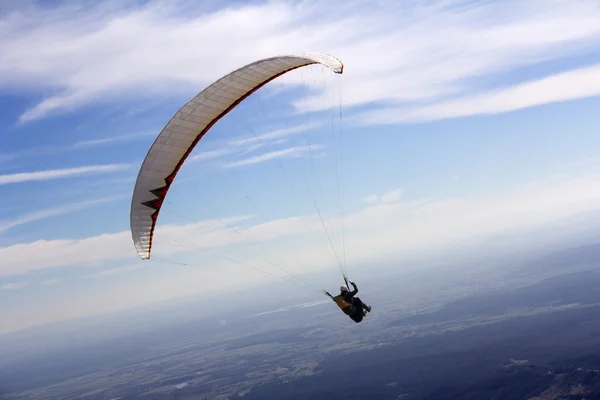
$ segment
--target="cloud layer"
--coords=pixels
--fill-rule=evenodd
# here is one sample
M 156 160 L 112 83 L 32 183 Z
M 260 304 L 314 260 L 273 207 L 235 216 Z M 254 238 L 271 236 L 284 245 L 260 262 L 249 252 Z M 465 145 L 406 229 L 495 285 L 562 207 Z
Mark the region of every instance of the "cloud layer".
M 14 219 L 5 221 L 0 221 L 0 234 L 6 231 L 21 225 L 46 219 L 71 213 L 105 204 L 125 198 L 123 197 L 112 197 L 110 198 L 106 198 L 73 203 L 32 212 L 18 217 Z
M 437 245 L 463 241 L 512 229 L 531 227 L 583 212 L 597 209 L 600 202 L 600 187 L 596 184 L 600 177 L 595 174 L 577 178 L 535 183 L 514 191 L 459 198 L 401 201 L 402 190 L 397 189 L 377 197 L 379 201 L 356 213 L 347 215 L 345 222 L 348 258 L 358 263 Z M 276 243 L 278 239 L 294 237 L 297 243 L 296 254 L 302 254 L 303 266 L 289 264 L 293 271 L 300 272 L 322 268 L 324 260 L 334 261 L 318 217 L 300 216 L 256 223 L 251 216 L 241 216 L 224 220 L 210 220 L 182 225 L 161 225 L 157 228 L 154 255 L 174 259 L 185 258 L 187 253 L 193 260 L 199 250 L 216 254 L 242 254 L 227 246 L 237 245 L 245 251 L 243 259 L 263 265 L 265 255 L 275 260 L 294 260 L 289 248 Z M 136 259 L 129 231 L 124 231 L 76 240 L 43 240 L 0 248 L 0 275 L 7 276 L 18 275 L 40 270 L 71 267 L 100 266 L 109 261 L 132 261 Z M 325 221 L 328 227 L 340 226 L 339 221 Z M 257 251 L 252 243 L 259 244 L 266 251 Z
M 600 41 L 600 3 L 582 0 L 534 0 L 526 2 L 440 1 L 379 2 L 375 5 L 357 1 L 340 3 L 333 1 L 276 1 L 232 6 L 216 11 L 199 8 L 195 2 L 164 3 L 155 1 L 119 8 L 113 4 L 82 7 L 69 3 L 55 8 L 25 8 L 6 13 L 0 24 L 0 86 L 51 93 L 22 114 L 21 121 L 37 119 L 53 113 L 71 110 L 93 102 L 117 100 L 117 96 L 134 100 L 160 94 L 192 94 L 221 75 L 257 58 L 299 51 L 325 51 L 340 57 L 347 64 L 344 79 L 344 103 L 348 106 L 378 103 L 403 108 L 400 116 L 392 117 L 390 112 L 365 116 L 367 121 L 395 122 L 444 118 L 472 113 L 492 113 L 568 99 L 599 95 L 600 88 L 592 83 L 598 81 L 598 66 L 567 72 L 515 88 L 496 88 L 488 95 L 486 79 L 519 68 L 593 53 Z M 309 97 L 297 101 L 296 107 L 306 110 L 323 108 L 329 101 L 323 93 L 317 92 Z
M 27 284 L 26 282 L 16 282 L 14 283 L 10 283 L 0 286 L 0 289 L 5 290 L 18 290 L 28 285 Z
M 162 224 L 157 229 L 153 259 L 145 262 L 137 260 L 129 231 L 117 232 L 80 239 L 43 240 L 0 247 L 0 279 L 11 278 L 20 280 L 4 284 L 4 290 L 22 289 L 36 272 L 46 275 L 52 270 L 70 277 L 64 283 L 55 278 L 42 281 L 40 285 L 71 284 L 78 289 L 77 279 L 86 282 L 122 279 L 123 290 L 107 285 L 82 296 L 76 289 L 67 290 L 58 298 L 46 298 L 51 306 L 38 304 L 25 314 L 15 314 L 5 329 L 11 330 L 53 321 L 115 311 L 190 295 L 204 294 L 262 284 L 276 279 L 273 275 L 284 277 L 287 284 L 303 285 L 264 261 L 272 261 L 294 274 L 317 272 L 334 275 L 336 262 L 318 219 L 305 216 L 258 222 L 251 216 L 240 216 L 221 221 L 211 220 L 179 225 Z M 480 241 L 491 235 L 534 228 L 588 211 L 599 209 L 600 197 L 599 174 L 571 178 L 562 175 L 506 191 L 454 198 L 406 200 L 408 194 L 396 189 L 373 196 L 376 200 L 360 211 L 348 214 L 345 221 L 347 259 L 360 268 L 349 272 L 358 278 L 369 273 L 368 266 L 377 265 L 379 261 L 400 261 L 405 255 L 432 254 L 441 249 Z M 256 248 L 235 230 L 259 245 L 264 251 Z M 327 221 L 327 226 L 336 226 L 337 221 Z M 188 265 L 172 265 L 181 260 Z M 256 268 L 268 274 L 257 273 Z
M 99 174 L 117 172 L 129 168 L 129 165 L 121 164 L 106 164 L 104 165 L 92 165 L 79 167 L 28 172 L 15 173 L 15 174 L 0 175 L 0 185 L 14 184 L 19 183 L 35 181 L 43 181 L 67 178 L 95 174 Z

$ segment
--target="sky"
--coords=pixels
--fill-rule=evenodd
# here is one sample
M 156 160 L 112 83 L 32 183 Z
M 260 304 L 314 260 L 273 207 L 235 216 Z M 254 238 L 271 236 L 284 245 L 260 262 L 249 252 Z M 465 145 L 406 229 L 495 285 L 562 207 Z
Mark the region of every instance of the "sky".
M 0 1 L 0 261 L 0 334 L 60 320 L 103 314 L 193 295 L 230 292 L 270 282 L 289 285 L 291 290 L 337 289 L 342 267 L 355 280 L 377 270 L 378 264 L 420 252 L 426 254 L 496 234 L 535 228 L 600 208 L 600 137 L 597 133 L 600 120 L 600 2 L 591 0 L 465 1 L 456 0 L 390 1 L 253 1 L 249 2 L 125 1 L 88 2 L 82 1 Z M 265 57 L 308 51 L 332 54 L 345 64 L 340 76 L 319 65 L 299 69 L 267 85 L 233 110 L 202 139 L 180 172 L 160 213 L 151 260 L 139 260 L 128 229 L 131 196 L 139 167 L 158 133 L 181 106 L 213 81 L 239 67 Z

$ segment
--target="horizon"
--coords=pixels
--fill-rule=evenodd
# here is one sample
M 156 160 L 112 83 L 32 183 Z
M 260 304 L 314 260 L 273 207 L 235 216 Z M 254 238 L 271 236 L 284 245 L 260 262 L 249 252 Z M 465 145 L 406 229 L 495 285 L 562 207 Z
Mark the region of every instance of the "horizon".
M 494 261 L 505 267 L 514 267 L 518 265 L 526 265 L 533 260 L 543 259 L 556 253 L 600 245 L 593 233 L 600 225 L 600 212 L 578 214 L 574 217 L 556 221 L 560 226 L 560 230 L 550 231 L 551 238 L 534 239 L 533 243 L 522 240 L 541 230 L 546 230 L 554 225 L 540 226 L 528 231 L 504 234 L 501 239 L 508 242 L 510 247 L 500 243 L 495 235 L 479 238 L 478 242 L 456 248 L 449 246 L 434 255 L 427 253 L 416 253 L 403 259 L 383 261 L 377 277 L 365 275 L 359 283 L 359 290 L 362 296 L 366 288 L 367 293 L 381 290 L 383 281 L 392 277 L 409 277 L 426 275 L 435 271 L 448 272 L 447 268 L 462 266 L 457 272 L 464 271 L 464 265 L 473 272 L 472 264 Z M 224 313 L 228 315 L 236 312 L 230 302 L 221 302 L 229 297 L 227 293 L 194 294 L 189 295 L 101 314 L 96 314 L 38 324 L 15 330 L 0 333 L 0 342 L 8 338 L 18 338 L 21 334 L 32 335 L 41 334 L 46 335 L 48 329 L 67 333 L 82 329 L 89 331 L 85 326 L 105 326 L 112 331 L 114 324 L 105 325 L 107 321 L 119 321 L 125 318 L 146 316 L 153 321 L 157 320 L 156 311 L 160 314 L 160 324 L 149 325 L 145 328 L 152 330 L 169 323 L 180 321 L 180 317 L 173 317 L 171 322 L 163 322 L 164 316 L 191 304 L 218 304 L 220 308 L 214 309 L 214 313 L 200 319 L 216 319 L 215 314 Z M 282 306 L 280 297 L 290 290 L 298 290 L 288 280 L 275 285 L 268 282 L 238 291 L 241 296 L 263 294 L 257 305 L 271 309 L 256 315 L 274 313 L 273 309 L 278 304 L 284 308 L 293 308 L 299 305 L 312 303 L 329 302 L 326 298 L 321 299 L 310 292 L 299 290 L 294 294 L 299 298 L 287 298 Z M 395 264 L 409 264 L 410 268 L 398 270 L 385 267 Z M 592 223 L 588 226 L 583 226 L 578 222 L 583 217 Z M 388 281 L 386 285 L 397 285 Z M 514 247 L 515 242 L 523 245 Z M 560 232 L 556 237 L 552 234 Z

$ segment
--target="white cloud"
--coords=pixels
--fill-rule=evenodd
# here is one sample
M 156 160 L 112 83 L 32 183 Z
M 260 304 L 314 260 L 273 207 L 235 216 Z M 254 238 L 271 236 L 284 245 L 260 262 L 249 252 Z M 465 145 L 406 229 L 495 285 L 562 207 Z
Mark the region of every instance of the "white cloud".
M 592 157 L 587 157 L 583 159 L 579 159 L 574 161 L 562 164 L 557 165 L 557 168 L 565 168 L 580 167 L 584 167 L 588 170 L 591 168 L 600 168 L 600 156 L 594 156 Z
M 381 196 L 381 202 L 384 203 L 392 203 L 396 202 L 400 200 L 404 192 L 404 190 L 400 188 L 388 192 Z
M 321 145 L 314 145 L 310 146 L 297 146 L 285 149 L 273 151 L 256 156 L 225 164 L 225 168 L 231 168 L 252 165 L 268 161 L 273 159 L 286 158 L 299 158 L 311 153 L 311 152 L 320 150 L 325 147 Z
M 58 278 L 55 278 L 51 279 L 45 280 L 41 282 L 41 285 L 47 286 L 51 286 L 59 284 L 61 281 L 62 280 Z
M 0 275 L 18 275 L 48 269 L 78 266 L 83 267 L 96 266 L 108 261 L 121 260 L 129 258 L 137 259 L 130 232 L 123 231 L 114 233 L 107 233 L 97 236 L 81 239 L 40 240 L 29 243 L 22 243 L 0 248 L 0 257 L 6 257 L 12 261 L 0 264 Z M 194 251 L 204 248 L 216 248 L 229 244 L 239 242 L 241 238 L 226 227 L 250 219 L 249 215 L 218 220 L 210 220 L 184 225 L 159 225 L 155 233 L 155 246 L 160 244 L 159 253 L 154 255 L 169 255 Z M 187 247 L 180 245 L 191 243 L 201 243 L 194 247 Z
M 71 145 L 67 146 L 57 146 L 35 147 L 30 148 L 24 151 L 16 152 L 12 152 L 9 154 L 4 155 L 0 155 L 0 162 L 5 162 L 14 160 L 20 158 L 41 156 L 48 155 L 58 154 L 70 151 L 74 149 L 74 146 Z
M 363 199 L 366 203 L 374 204 L 372 203 L 378 203 L 379 201 L 379 196 L 375 194 L 367 196 Z
M 218 148 L 200 152 L 188 158 L 188 162 L 194 162 L 198 161 L 203 162 L 213 160 L 227 156 L 233 155 L 237 156 L 254 152 L 265 147 L 269 147 L 266 153 L 226 165 L 226 167 L 233 167 L 253 164 L 266 161 L 273 158 L 284 157 L 298 157 L 310 152 L 310 148 L 297 147 L 295 150 L 291 149 L 275 150 L 272 146 L 284 144 L 289 136 L 304 133 L 324 125 L 324 122 L 311 122 L 289 127 L 267 131 L 266 133 L 257 134 L 249 137 L 237 137 L 221 144 Z M 312 150 L 316 151 L 322 149 L 322 145 L 312 145 Z
M 123 267 L 107 269 L 102 270 L 93 274 L 89 275 L 89 277 L 94 278 L 98 278 L 115 275 L 121 274 L 132 271 L 144 268 L 144 265 L 139 264 L 137 265 L 132 265 Z
M 19 282 L 17 283 L 13 283 L 5 284 L 0 287 L 0 289 L 5 290 L 18 290 L 28 285 L 27 284 L 26 282 Z
M 0 154 L 0 163 L 7 162 L 13 160 L 15 157 L 11 154 Z
M 600 202 L 600 186 L 596 184 L 600 175 L 594 174 L 578 178 L 542 181 L 516 190 L 469 197 L 428 200 L 397 201 L 393 203 L 380 203 L 353 214 L 348 214 L 345 219 L 347 257 L 354 263 L 373 260 L 386 255 L 402 256 L 403 252 L 452 241 L 467 240 L 516 228 L 523 228 L 550 222 L 582 212 L 598 209 Z M 237 249 L 244 248 L 254 250 L 243 260 L 260 264 L 267 254 L 278 260 L 294 260 L 288 249 L 273 242 L 279 238 L 293 236 L 301 248 L 295 252 L 303 256 L 304 266 L 292 265 L 290 271 L 301 272 L 322 267 L 324 259 L 330 259 L 332 255 L 323 233 L 323 229 L 318 219 L 299 216 L 248 226 L 249 217 L 230 218 L 225 223 L 264 248 L 257 260 L 257 250 L 235 231 L 224 226 L 221 221 L 205 221 L 184 225 L 159 225 L 155 234 L 154 255 L 171 258 L 189 257 L 197 263 L 197 249 L 214 250 L 216 254 L 236 254 L 230 246 L 223 253 L 224 246 L 238 245 Z M 70 267 L 97 266 L 109 261 L 136 259 L 129 230 L 77 240 L 43 240 L 0 248 L 0 275 L 9 276 L 33 272 L 37 270 Z M 329 227 L 340 226 L 336 221 L 325 221 Z
M 227 146 L 222 148 L 212 150 L 204 151 L 190 157 L 186 162 L 205 161 L 216 159 L 228 155 L 235 153 L 238 149 L 231 147 Z
M 131 247 L 131 236 L 128 231 L 115 234 L 107 234 L 80 240 L 63 239 L 55 240 L 39 240 L 34 242 L 17 244 L 1 248 L 0 254 L 9 258 L 10 262 L 0 266 L 0 275 L 17 275 L 45 269 L 78 265 L 87 266 L 113 259 L 121 259 L 128 256 L 133 256 L 135 253 Z
M 294 135 L 307 132 L 314 129 L 324 126 L 326 122 L 312 122 L 308 123 L 303 123 L 296 126 L 288 127 L 274 130 L 261 134 L 244 138 L 233 139 L 230 144 L 237 146 L 243 146 L 251 144 L 262 143 L 269 141 L 285 138 Z
M 85 175 L 109 173 L 120 171 L 129 168 L 129 165 L 121 164 L 107 164 L 105 165 L 95 165 L 71 168 L 49 170 L 30 172 L 26 172 L 4 175 L 0 175 L 0 185 L 36 181 L 44 181 Z
M 373 194 L 365 197 L 363 201 L 369 204 L 386 203 L 393 203 L 399 201 L 402 197 L 404 191 L 401 187 L 387 192 L 382 195 Z
M 23 215 L 8 221 L 0 221 L 0 234 L 8 230 L 21 225 L 75 212 L 119 200 L 125 197 L 112 197 L 110 198 L 99 199 L 67 204 L 52 208 L 40 210 Z
M 57 146 L 33 147 L 27 149 L 27 150 L 16 152 L 12 152 L 9 154 L 0 154 L 0 163 L 5 163 L 16 159 L 48 155 L 53 155 L 70 152 L 77 151 L 102 145 L 111 144 L 117 142 L 131 140 L 142 137 L 156 135 L 156 133 L 136 133 L 110 137 L 106 137 L 76 142 L 72 144 Z
M 111 144 L 117 142 L 126 141 L 148 136 L 154 136 L 158 135 L 154 132 L 145 132 L 141 133 L 137 133 L 106 137 L 81 141 L 74 143 L 72 147 L 74 148 L 91 147 L 108 144 Z
M 402 107 L 389 108 L 365 113 L 357 118 L 367 125 L 406 122 L 420 122 L 457 117 L 497 114 L 540 105 L 586 98 L 600 95 L 600 64 L 591 67 L 572 70 L 564 73 L 552 75 L 541 79 L 516 85 L 512 87 L 482 93 L 427 106 L 410 108 Z
M 427 2 L 379 2 L 375 4 L 353 1 L 267 2 L 232 6 L 207 13 L 192 2 L 162 3 L 154 1 L 144 5 L 78 7 L 71 5 L 54 8 L 28 8 L 6 13 L 0 25 L 0 85 L 50 93 L 36 105 L 22 114 L 21 120 L 26 121 L 100 101 L 111 101 L 185 92 L 188 97 L 223 74 L 258 58 L 297 51 L 314 50 L 332 53 L 346 63 L 343 98 L 346 105 L 379 103 L 413 105 L 409 118 L 444 118 L 448 116 L 509 111 L 516 108 L 598 94 L 595 69 L 568 72 L 559 79 L 551 79 L 537 86 L 548 90 L 549 96 L 532 94 L 537 84 L 523 87 L 523 99 L 496 90 L 489 98 L 483 93 L 477 94 L 482 103 L 469 99 L 483 78 L 518 68 L 590 53 L 596 49 L 600 40 L 600 6 L 597 2 L 581 0 L 534 0 L 526 2 L 477 2 L 466 5 L 462 0 Z M 314 89 L 313 94 L 294 103 L 300 111 L 318 109 L 332 100 L 321 92 L 322 84 L 308 82 Z M 291 83 L 303 79 L 300 72 L 289 77 Z M 425 103 L 424 112 L 413 106 Z M 202 50 L 189 52 L 202 42 Z M 454 102 L 447 98 L 456 96 L 462 99 Z M 509 99 L 517 99 L 513 107 Z

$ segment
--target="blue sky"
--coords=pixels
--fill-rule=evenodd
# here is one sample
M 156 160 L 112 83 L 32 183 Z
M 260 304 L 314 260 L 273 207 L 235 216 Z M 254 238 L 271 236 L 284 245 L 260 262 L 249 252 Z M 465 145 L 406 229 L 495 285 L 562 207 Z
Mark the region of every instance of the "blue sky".
M 343 134 L 344 214 L 347 266 L 356 278 L 369 272 L 363 266 L 433 246 L 450 245 L 501 232 L 535 227 L 598 208 L 600 168 L 598 124 L 600 100 L 600 6 L 597 2 L 538 0 L 519 2 L 441 1 L 377 2 L 376 6 L 355 2 L 312 1 L 298 2 L 207 3 L 199 9 L 195 2 L 68 2 L 8 2 L 0 22 L 0 260 L 0 311 L 4 332 L 49 322 L 107 312 L 204 292 L 217 292 L 266 282 L 271 279 L 227 258 L 232 257 L 279 275 L 256 247 L 244 241 L 229 225 L 266 248 L 268 256 L 294 273 L 336 270 L 334 253 L 315 214 L 315 199 L 337 246 L 342 249 L 335 166 L 341 166 L 340 138 Z M 328 52 L 344 61 L 345 71 L 340 78 L 318 67 L 307 67 L 270 84 L 221 121 L 201 142 L 178 177 L 161 212 L 153 253 L 158 259 L 143 263 L 137 258 L 129 232 L 130 197 L 139 166 L 157 134 L 176 111 L 202 88 L 234 69 L 263 57 L 305 51 Z M 320 284 L 334 289 L 339 283 L 327 277 Z M 320 193 L 306 185 L 320 179 Z

